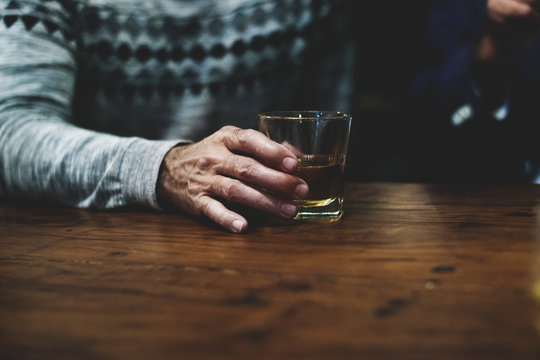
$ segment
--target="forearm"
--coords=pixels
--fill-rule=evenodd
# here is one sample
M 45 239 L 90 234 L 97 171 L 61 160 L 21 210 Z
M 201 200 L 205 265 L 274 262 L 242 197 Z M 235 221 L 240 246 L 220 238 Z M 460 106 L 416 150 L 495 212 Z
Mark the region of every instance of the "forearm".
M 21 196 L 60 202 L 74 206 L 87 207 L 110 207 L 131 204 L 142 204 L 157 207 L 155 188 L 160 164 L 165 154 L 176 142 L 155 142 L 137 138 L 122 138 L 78 128 L 70 123 L 72 119 L 71 109 L 77 69 L 77 43 L 70 37 L 63 37 L 58 31 L 52 35 L 42 26 L 26 27 L 24 22 L 18 20 L 0 31 L 0 195 Z M 2 8 L 1 15 L 20 19 L 24 16 L 34 16 L 54 24 L 65 33 L 71 33 L 73 25 L 69 11 L 64 8 L 61 2 L 40 2 L 28 0 L 28 6 L 21 8 Z
M 0 113 L 0 131 L 1 187 L 8 195 L 29 197 L 59 202 L 78 207 L 112 207 L 130 204 L 139 204 L 157 207 L 155 187 L 160 164 L 167 151 L 178 142 L 174 141 L 155 142 L 137 138 L 122 138 L 80 129 L 53 118 L 49 118 L 33 113 L 11 110 Z

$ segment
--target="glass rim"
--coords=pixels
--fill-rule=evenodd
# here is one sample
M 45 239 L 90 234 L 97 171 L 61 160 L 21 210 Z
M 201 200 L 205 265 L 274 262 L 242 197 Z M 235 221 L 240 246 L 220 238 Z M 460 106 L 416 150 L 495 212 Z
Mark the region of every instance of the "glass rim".
M 337 120 L 350 119 L 353 117 L 349 114 L 344 112 L 338 111 L 331 111 L 309 110 L 281 110 L 277 111 L 270 111 L 258 113 L 258 117 L 267 119 L 298 120 L 330 120 L 334 119 Z

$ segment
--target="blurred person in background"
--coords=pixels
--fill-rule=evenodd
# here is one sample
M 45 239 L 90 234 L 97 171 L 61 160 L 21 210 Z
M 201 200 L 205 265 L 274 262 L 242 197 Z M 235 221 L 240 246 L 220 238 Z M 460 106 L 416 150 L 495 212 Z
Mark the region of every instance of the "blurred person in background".
M 292 174 L 297 166 L 296 158 L 290 151 L 253 130 L 258 112 L 267 110 L 314 109 L 350 111 L 354 85 L 353 80 L 354 51 L 347 23 L 350 1 L 308 0 L 198 0 L 0 0 L 0 196 L 21 197 L 64 204 L 75 207 L 110 208 L 128 205 L 139 205 L 160 209 L 179 209 L 195 215 L 207 217 L 229 231 L 244 232 L 248 226 L 246 218 L 228 206 L 232 203 L 257 209 L 284 218 L 293 218 L 297 211 L 293 200 L 303 198 L 308 192 L 307 183 Z
M 540 0 L 433 0 L 427 16 L 424 32 L 424 50 L 416 74 L 406 92 L 403 101 L 402 113 L 410 123 L 411 135 L 410 143 L 415 149 L 416 167 L 413 171 L 421 179 L 426 181 L 481 182 L 540 182 L 540 142 L 538 134 L 540 117 Z

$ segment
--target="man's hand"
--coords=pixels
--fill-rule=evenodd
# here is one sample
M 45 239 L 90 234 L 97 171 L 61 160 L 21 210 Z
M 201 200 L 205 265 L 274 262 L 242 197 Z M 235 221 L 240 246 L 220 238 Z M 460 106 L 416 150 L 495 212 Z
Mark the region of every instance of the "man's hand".
M 487 0 L 487 10 L 490 20 L 496 23 L 501 24 L 507 23 L 509 20 L 516 19 L 533 19 L 538 17 L 537 11 L 540 7 L 540 2 L 537 0 Z
M 157 192 L 160 203 L 175 206 L 193 214 L 206 216 L 231 232 L 244 232 L 247 228 L 247 222 L 245 218 L 227 208 L 221 201 L 228 201 L 248 206 L 284 218 L 291 218 L 296 215 L 297 209 L 292 200 L 305 198 L 309 188 L 303 180 L 290 174 L 297 166 L 297 160 L 294 154 L 284 146 L 270 140 L 261 133 L 254 130 L 244 130 L 230 126 L 226 126 L 200 142 L 171 149 L 163 161 L 158 180 Z
M 517 55 L 518 50 L 532 33 L 533 31 L 537 30 L 540 23 L 540 0 L 487 0 L 487 13 L 489 22 L 489 26 L 485 34 L 478 44 L 476 55 L 477 61 L 490 62 L 503 62 Z

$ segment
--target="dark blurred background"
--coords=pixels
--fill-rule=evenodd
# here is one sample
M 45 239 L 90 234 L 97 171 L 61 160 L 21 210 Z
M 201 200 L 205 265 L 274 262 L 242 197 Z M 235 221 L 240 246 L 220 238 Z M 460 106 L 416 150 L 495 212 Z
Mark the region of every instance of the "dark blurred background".
M 356 75 L 358 87 L 358 92 L 355 99 L 353 113 L 354 117 L 353 122 L 347 169 L 349 178 L 355 181 L 420 181 L 424 180 L 415 171 L 415 160 L 418 149 L 410 143 L 421 137 L 419 130 L 409 126 L 407 119 L 401 116 L 397 107 L 398 102 L 412 76 L 423 66 L 422 49 L 422 32 L 426 15 L 430 5 L 430 0 L 402 1 L 393 0 L 381 1 L 360 1 L 353 3 L 356 20 L 352 25 L 357 42 L 358 71 Z

